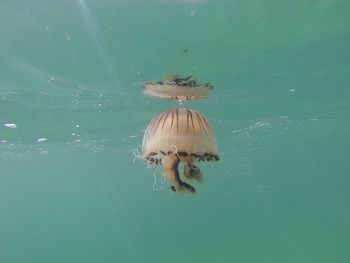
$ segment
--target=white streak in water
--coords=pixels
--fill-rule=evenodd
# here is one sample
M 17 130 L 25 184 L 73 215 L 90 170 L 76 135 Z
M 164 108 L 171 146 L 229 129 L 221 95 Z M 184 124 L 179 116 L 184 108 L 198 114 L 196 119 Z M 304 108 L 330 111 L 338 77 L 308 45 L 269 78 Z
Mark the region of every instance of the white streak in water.
M 17 126 L 17 125 L 13 123 L 8 123 L 4 124 L 5 127 L 13 129 L 18 127 Z
M 85 1 L 86 0 L 77 0 L 80 6 L 83 20 L 88 30 L 91 34 L 94 40 L 97 49 L 107 70 L 111 77 L 114 83 L 119 89 L 119 90 L 122 94 L 121 86 L 122 87 L 120 82 L 118 78 L 113 65 L 105 53 L 105 50 L 107 50 L 107 45 L 101 30 L 100 29 L 97 22 L 91 14 L 91 13 Z

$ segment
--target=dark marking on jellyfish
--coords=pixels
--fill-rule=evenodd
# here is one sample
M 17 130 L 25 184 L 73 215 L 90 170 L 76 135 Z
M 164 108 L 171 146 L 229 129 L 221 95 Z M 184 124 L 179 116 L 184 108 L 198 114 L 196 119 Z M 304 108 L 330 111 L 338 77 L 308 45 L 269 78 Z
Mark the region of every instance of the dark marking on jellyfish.
M 152 152 L 148 154 L 150 155 L 148 156 L 153 156 L 158 154 L 156 152 Z
M 189 84 L 193 82 L 193 80 L 189 80 L 194 76 L 192 75 L 191 75 L 187 77 L 182 78 L 182 77 L 175 75 L 176 76 L 172 76 L 174 77 L 173 81 L 176 85 L 183 86 L 189 86 Z
M 178 155 L 182 157 L 187 157 L 188 155 L 188 153 L 183 151 L 181 151 L 177 152 Z
M 187 155 L 195 158 L 196 158 L 198 162 L 207 161 L 218 161 L 220 159 L 218 155 L 210 153 L 204 152 L 206 153 L 191 153 Z
M 188 110 L 186 110 L 186 114 L 187 122 L 186 131 L 188 135 L 189 132 L 189 115 L 190 111 Z
M 165 117 L 161 128 L 163 132 L 163 130 L 164 126 L 170 112 L 169 111 L 167 112 Z
M 163 155 L 167 155 L 167 153 L 161 150 L 160 153 Z
M 206 119 L 203 119 L 203 121 L 208 131 L 213 135 L 214 135 L 214 133 L 210 125 Z
M 166 113 L 165 111 L 159 118 L 157 122 L 156 126 L 154 130 L 157 131 L 158 129 L 158 127 L 163 117 Z M 153 124 L 152 126 L 154 126 Z
M 179 119 L 178 121 L 179 115 L 179 109 L 176 109 L 176 119 L 177 131 L 177 135 L 179 132 Z
M 154 158 L 150 156 L 146 156 L 145 158 L 147 162 L 149 162 L 151 164 L 161 165 L 162 161 L 161 163 L 161 158 Z
M 169 155 L 173 153 L 172 151 L 169 151 L 165 154 Z
M 201 133 L 207 133 L 206 130 L 203 125 L 201 117 L 198 112 L 195 112 L 197 119 L 198 122 L 200 127 L 201 127 Z
M 174 112 L 172 109 L 171 114 L 171 124 L 169 130 L 171 130 L 173 125 L 174 119 Z
M 194 123 L 192 113 L 190 110 L 187 110 L 188 114 L 189 113 L 191 119 L 192 127 L 193 132 L 195 130 L 194 125 Z

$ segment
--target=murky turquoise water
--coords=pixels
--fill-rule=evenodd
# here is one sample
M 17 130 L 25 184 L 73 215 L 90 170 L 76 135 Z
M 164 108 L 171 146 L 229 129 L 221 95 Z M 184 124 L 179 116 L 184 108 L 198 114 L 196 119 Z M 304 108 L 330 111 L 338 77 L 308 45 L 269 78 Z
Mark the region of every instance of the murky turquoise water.
M 343 263 L 350 262 L 350 181 L 349 177 L 350 135 L 350 2 L 333 0 L 309 1 L 233 1 L 107 0 L 47 1 L 1 0 L 0 6 L 0 263 L 29 262 L 278 262 L 332 262 Z M 194 196 L 172 194 L 159 169 L 150 168 L 134 156 L 136 149 L 140 151 L 143 132 L 149 121 L 159 112 L 176 107 L 188 107 L 201 112 L 210 120 L 216 132 L 221 160 L 215 163 L 201 163 L 205 182 L 195 185 L 199 192 Z M 216 87 L 208 99 L 183 103 L 153 99 L 142 95 L 142 83 L 172 73 L 195 74 L 200 82 L 210 82 Z

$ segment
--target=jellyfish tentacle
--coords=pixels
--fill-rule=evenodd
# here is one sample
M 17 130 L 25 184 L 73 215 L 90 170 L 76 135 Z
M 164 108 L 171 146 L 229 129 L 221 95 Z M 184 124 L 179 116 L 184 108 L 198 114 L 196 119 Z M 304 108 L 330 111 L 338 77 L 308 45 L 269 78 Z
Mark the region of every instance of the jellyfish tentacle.
M 189 184 L 184 182 L 180 179 L 180 175 L 178 170 L 179 162 L 180 164 L 180 159 L 177 155 L 173 154 L 172 155 L 168 155 L 166 159 L 163 163 L 164 170 L 165 174 L 169 180 L 173 185 L 171 186 L 171 190 L 175 192 L 184 190 L 188 191 L 192 193 L 195 193 L 195 188 Z

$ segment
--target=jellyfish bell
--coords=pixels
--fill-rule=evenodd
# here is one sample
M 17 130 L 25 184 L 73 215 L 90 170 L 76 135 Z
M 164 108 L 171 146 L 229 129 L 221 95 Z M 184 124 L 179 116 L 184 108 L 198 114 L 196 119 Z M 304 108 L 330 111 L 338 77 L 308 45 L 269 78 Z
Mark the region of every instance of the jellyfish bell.
M 206 98 L 211 90 L 214 89 L 212 85 L 208 83 L 202 84 L 198 84 L 196 80 L 191 77 L 193 76 L 183 77 L 176 75 L 170 75 L 157 82 L 146 82 L 143 87 L 144 89 L 144 94 L 149 96 L 163 99 L 176 100 L 182 101 Z
M 208 120 L 200 113 L 190 109 L 180 108 L 182 109 L 174 109 L 166 111 L 153 118 L 145 131 L 142 143 L 143 159 L 153 164 L 163 166 L 164 173 L 171 185 L 171 190 L 175 192 L 180 191 L 188 191 L 194 194 L 195 188 L 189 184 L 181 180 L 180 175 L 178 170 L 180 162 L 184 163 L 183 180 L 189 180 L 194 179 L 200 182 L 202 177 L 200 169 L 196 166 L 196 162 L 203 161 L 216 161 L 220 159 L 217 153 L 217 144 L 214 132 Z

